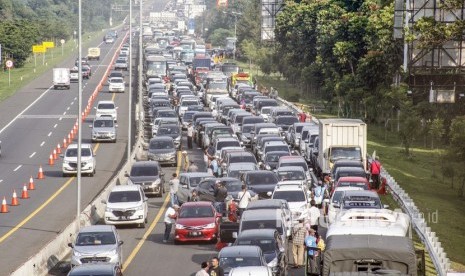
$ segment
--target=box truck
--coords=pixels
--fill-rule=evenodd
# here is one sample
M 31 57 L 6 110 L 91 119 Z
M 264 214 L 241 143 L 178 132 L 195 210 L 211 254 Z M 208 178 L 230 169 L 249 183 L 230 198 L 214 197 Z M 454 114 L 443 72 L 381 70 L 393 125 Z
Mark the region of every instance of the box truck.
M 70 69 L 68 68 L 53 68 L 53 81 L 54 89 L 62 88 L 69 89 L 70 89 Z
M 92 47 L 88 49 L 88 53 L 87 58 L 89 60 L 99 60 L 100 58 L 100 48 L 96 47 Z
M 318 172 L 324 176 L 330 173 L 333 163 L 338 160 L 345 159 L 361 161 L 366 171 L 367 135 L 367 126 L 362 120 L 356 119 L 319 119 L 319 138 L 318 161 L 317 168 Z

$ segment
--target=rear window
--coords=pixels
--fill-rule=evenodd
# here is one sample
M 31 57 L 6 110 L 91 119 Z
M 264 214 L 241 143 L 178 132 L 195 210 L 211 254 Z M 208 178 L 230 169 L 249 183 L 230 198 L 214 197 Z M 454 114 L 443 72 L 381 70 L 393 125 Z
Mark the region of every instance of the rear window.
M 289 152 L 289 147 L 286 145 L 279 145 L 275 146 L 267 146 L 265 149 L 265 153 L 268 152 L 274 151 L 278 151 Z
M 246 221 L 242 221 L 241 227 L 241 231 L 245 230 L 254 229 L 277 229 L 280 234 L 284 234 L 283 233 L 282 225 L 280 220 L 264 220 L 250 221 L 244 220 Z
M 136 202 L 141 200 L 141 197 L 139 192 L 137 191 L 116 191 L 110 193 L 108 201 L 109 203 L 128 202 Z
M 298 120 L 296 117 L 277 117 L 275 121 L 276 124 L 293 125 L 292 124 L 299 121 Z
M 158 176 L 158 167 L 156 166 L 133 166 L 130 173 L 131 176 Z
M 240 147 L 240 143 L 237 141 L 219 141 L 217 144 L 217 150 L 219 150 L 223 148 L 224 147 Z
M 365 190 L 369 189 L 368 188 L 366 184 L 367 183 L 359 182 L 339 182 L 337 186 L 340 187 L 352 187 L 361 188 Z
M 302 167 L 306 172 L 308 169 L 308 167 L 306 163 L 304 162 L 290 162 L 288 163 L 284 162 L 280 164 L 279 167 L 287 167 L 291 166 Z
M 256 165 L 256 159 L 251 155 L 247 155 L 243 156 L 234 156 L 230 157 L 229 162 L 230 163 L 237 163 L 241 162 L 250 163 L 255 163 Z
M 174 145 L 172 141 L 166 140 L 162 141 L 154 141 L 150 142 L 150 144 L 149 148 L 152 149 L 174 149 Z
M 265 184 L 263 185 L 272 184 L 277 184 L 279 180 L 278 179 L 275 174 L 256 174 L 254 173 L 247 176 L 246 183 L 247 185 L 252 184 Z
M 301 202 L 306 200 L 305 197 L 304 192 L 302 191 L 275 191 L 272 198 L 275 199 L 283 199 L 287 201 L 288 202 Z

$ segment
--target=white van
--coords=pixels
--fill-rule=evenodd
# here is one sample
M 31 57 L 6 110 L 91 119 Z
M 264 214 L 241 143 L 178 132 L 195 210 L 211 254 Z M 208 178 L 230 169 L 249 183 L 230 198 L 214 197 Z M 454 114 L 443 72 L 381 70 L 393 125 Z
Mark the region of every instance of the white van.
M 96 112 L 95 117 L 99 117 L 106 116 L 110 117 L 115 121 L 117 121 L 117 111 L 118 107 L 116 107 L 114 102 L 112 101 L 107 100 L 103 101 L 100 101 L 98 102 L 96 107 L 93 108 L 97 111 Z
M 70 144 L 67 148 L 65 152 L 61 157 L 63 158 L 62 169 L 63 176 L 65 177 L 70 174 L 77 174 L 78 147 L 78 144 Z M 83 143 L 81 146 L 81 174 L 88 174 L 92 177 L 96 172 L 96 162 L 95 155 L 92 148 L 92 145 Z
M 70 69 L 68 68 L 53 68 L 53 83 L 54 89 L 63 88 L 70 90 Z

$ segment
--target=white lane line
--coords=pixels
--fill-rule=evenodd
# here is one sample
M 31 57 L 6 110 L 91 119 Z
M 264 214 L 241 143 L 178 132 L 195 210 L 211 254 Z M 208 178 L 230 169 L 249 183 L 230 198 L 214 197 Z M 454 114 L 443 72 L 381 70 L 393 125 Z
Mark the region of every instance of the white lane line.
M 77 100 L 77 96 L 76 98 L 75 96 L 74 101 Z
M 57 126 L 57 124 L 55 124 L 53 128 L 56 128 Z
M 70 107 L 66 107 L 68 108 L 65 110 L 69 111 Z
M 49 138 L 52 134 L 52 132 L 49 132 L 48 136 Z
M 3 179 L 1 179 L 0 182 L 1 184 L 3 181 Z
M 73 105 L 74 104 L 74 100 L 73 103 L 72 101 L 70 105 Z
M 36 153 L 37 152 L 33 152 L 29 157 L 30 158 L 32 158 Z
M 40 145 L 41 148 L 45 143 L 45 141 L 43 141 Z
M 13 170 L 15 172 L 21 168 L 23 166 L 21 165 L 20 165 Z
M 60 121 L 64 118 L 62 117 L 60 117 L 59 120 Z
M 14 118 L 4 127 L 0 130 L 0 134 L 1 133 L 13 123 L 16 119 L 22 115 L 32 106 L 42 98 L 46 93 L 50 91 L 50 89 L 54 86 L 52 85 L 34 101 L 22 111 Z
M 66 115 L 66 111 L 62 114 L 65 115 Z

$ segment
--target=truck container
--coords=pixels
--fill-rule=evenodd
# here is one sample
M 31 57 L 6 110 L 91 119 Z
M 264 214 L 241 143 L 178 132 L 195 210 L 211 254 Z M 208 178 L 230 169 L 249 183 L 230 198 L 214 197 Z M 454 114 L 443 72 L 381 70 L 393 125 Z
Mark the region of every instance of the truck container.
M 62 88 L 69 89 L 70 89 L 70 69 L 68 68 L 53 68 L 53 81 L 54 89 Z
M 92 47 L 88 49 L 88 53 L 87 58 L 89 60 L 99 60 L 100 58 L 100 48 L 96 47 Z
M 208 57 L 195 57 L 193 61 L 193 69 L 195 70 L 198 68 L 208 68 L 209 71 L 211 68 L 211 59 Z
M 367 150 L 366 146 L 367 142 L 367 126 L 362 120 L 356 119 L 321 119 L 319 125 L 319 139 L 318 162 L 317 167 L 318 173 L 325 175 L 329 174 L 333 164 L 337 160 L 345 159 L 361 161 L 366 171 L 366 154 Z

